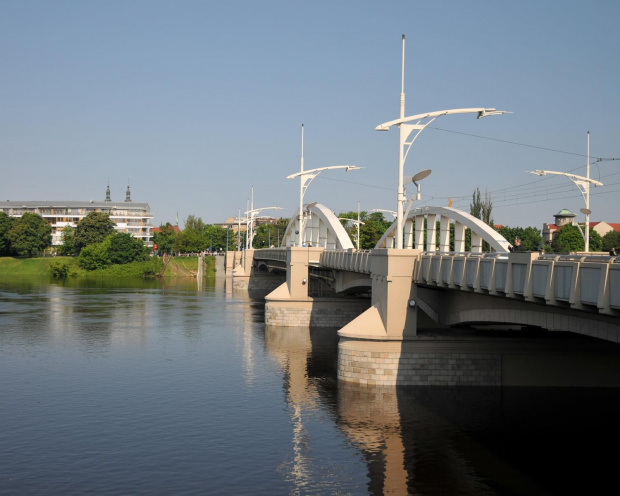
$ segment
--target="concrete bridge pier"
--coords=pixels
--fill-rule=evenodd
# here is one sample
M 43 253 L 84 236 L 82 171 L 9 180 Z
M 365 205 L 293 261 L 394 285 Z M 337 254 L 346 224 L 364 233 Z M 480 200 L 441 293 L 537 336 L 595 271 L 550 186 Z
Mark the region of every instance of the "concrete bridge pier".
M 279 327 L 341 327 L 356 317 L 368 307 L 368 299 L 339 296 L 310 296 L 311 281 L 310 266 L 319 264 L 320 256 L 325 249 L 321 247 L 288 247 L 287 252 L 287 266 L 286 281 L 265 297 L 265 323 L 270 326 Z
M 372 298 L 371 307 L 340 330 L 338 373 L 339 379 L 346 382 L 374 385 L 395 385 L 401 365 L 403 342 L 417 336 L 418 311 L 416 287 L 412 282 L 419 262 L 421 251 L 409 249 L 375 249 L 372 253 Z
M 281 282 L 282 276 L 265 271 L 259 271 L 255 265 L 254 256 L 254 249 L 247 249 L 240 252 L 227 252 L 226 257 L 226 286 L 227 290 L 256 292 L 263 295 L 269 292 Z

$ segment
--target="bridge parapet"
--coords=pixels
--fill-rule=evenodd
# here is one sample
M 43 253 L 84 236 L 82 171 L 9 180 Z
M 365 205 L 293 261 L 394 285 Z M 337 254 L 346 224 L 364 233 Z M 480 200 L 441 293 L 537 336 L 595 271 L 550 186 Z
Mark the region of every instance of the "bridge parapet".
M 371 274 L 371 260 L 370 251 L 362 250 L 346 249 L 348 250 L 326 250 L 321 254 L 320 263 L 321 267 L 347 271 L 365 274 Z
M 492 253 L 486 254 L 464 253 L 424 253 L 414 280 L 419 284 L 505 297 L 602 314 L 620 316 L 620 257 L 572 255 L 540 255 L 534 251 L 522 253 Z
M 255 259 L 276 261 L 285 262 L 287 261 L 287 248 L 268 248 L 264 249 L 255 249 L 254 254 Z

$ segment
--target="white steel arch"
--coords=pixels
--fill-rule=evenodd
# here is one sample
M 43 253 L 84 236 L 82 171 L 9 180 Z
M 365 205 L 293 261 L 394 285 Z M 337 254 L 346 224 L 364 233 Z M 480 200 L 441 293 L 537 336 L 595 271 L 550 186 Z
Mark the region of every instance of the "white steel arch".
M 339 249 L 354 249 L 353 244 L 345 229 L 332 211 L 322 204 L 315 203 L 304 206 L 304 234 L 303 245 L 321 247 L 332 250 Z M 296 210 L 290 220 L 280 245 L 281 247 L 296 246 L 298 242 L 299 222 L 299 210 Z
M 504 253 L 508 252 L 510 244 L 503 236 L 481 220 L 465 212 L 449 207 L 438 207 L 429 206 L 417 208 L 410 212 L 404 226 L 404 248 L 413 248 L 433 252 L 437 249 L 441 252 L 450 252 L 450 225 L 454 220 L 454 252 L 465 252 L 465 229 L 471 229 L 471 252 L 481 254 L 483 241 L 489 244 L 493 251 Z M 398 223 L 394 222 L 378 242 L 375 248 L 390 248 L 394 246 L 394 239 Z M 440 220 L 440 240 L 438 248 L 436 240 L 436 220 Z M 424 218 L 427 219 L 428 229 L 426 245 L 424 241 Z M 415 219 L 415 233 L 412 225 Z

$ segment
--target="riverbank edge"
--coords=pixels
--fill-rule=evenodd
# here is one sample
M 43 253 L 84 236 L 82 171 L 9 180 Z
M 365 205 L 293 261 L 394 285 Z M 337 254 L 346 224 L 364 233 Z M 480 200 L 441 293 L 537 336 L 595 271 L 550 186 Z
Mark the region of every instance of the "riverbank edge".
M 47 256 L 30 258 L 14 257 L 0 257 L 0 275 L 17 276 L 34 276 L 38 277 L 53 276 L 50 265 L 66 264 L 68 277 L 79 278 L 159 277 L 196 277 L 198 270 L 198 256 L 193 256 L 172 257 L 165 267 L 162 259 L 158 257 L 151 257 L 147 260 L 142 262 L 133 262 L 121 265 L 112 265 L 106 268 L 92 271 L 87 271 L 79 267 L 77 257 L 61 256 L 52 257 Z M 205 277 L 211 277 L 215 275 L 215 257 L 209 256 L 205 258 Z

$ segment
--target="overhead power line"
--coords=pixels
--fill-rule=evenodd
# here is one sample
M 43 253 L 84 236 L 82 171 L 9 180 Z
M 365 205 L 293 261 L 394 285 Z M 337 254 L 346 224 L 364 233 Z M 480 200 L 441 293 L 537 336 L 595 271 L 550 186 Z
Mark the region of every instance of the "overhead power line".
M 432 129 L 440 131 L 445 132 L 483 139 L 505 143 L 520 146 L 564 154 L 583 157 L 587 157 L 587 155 L 580 153 L 571 152 L 550 148 L 534 145 L 532 145 L 506 140 L 477 135 L 463 132 L 434 127 L 429 126 L 428 129 Z M 614 159 L 607 159 L 600 157 L 591 156 L 592 159 L 597 159 L 598 161 L 607 160 L 616 160 Z

